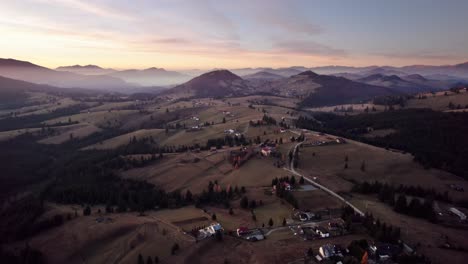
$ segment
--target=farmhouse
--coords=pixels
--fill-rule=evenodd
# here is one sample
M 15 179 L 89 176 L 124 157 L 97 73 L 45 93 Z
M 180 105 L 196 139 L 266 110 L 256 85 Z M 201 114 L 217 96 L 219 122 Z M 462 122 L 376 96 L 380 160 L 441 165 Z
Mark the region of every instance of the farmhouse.
M 266 156 L 270 156 L 273 153 L 275 152 L 275 147 L 268 146 L 264 146 L 263 148 L 262 146 L 261 153 L 262 155 L 268 157 Z
M 342 256 L 341 249 L 339 246 L 330 244 L 325 244 L 319 248 L 319 253 L 322 258 L 329 258 L 335 256 Z
M 199 239 L 203 239 L 208 237 L 213 236 L 219 231 L 221 232 L 223 230 L 222 226 L 218 223 L 213 223 L 207 227 L 199 230 Z
M 317 228 L 316 226 L 315 232 L 319 235 L 320 235 L 321 238 L 325 238 L 330 236 L 330 235 L 329 231 L 324 228 L 320 226 L 318 226 Z
M 313 219 L 315 216 L 315 214 L 310 212 L 302 212 L 300 213 L 299 214 L 299 220 L 302 221 L 307 221 Z

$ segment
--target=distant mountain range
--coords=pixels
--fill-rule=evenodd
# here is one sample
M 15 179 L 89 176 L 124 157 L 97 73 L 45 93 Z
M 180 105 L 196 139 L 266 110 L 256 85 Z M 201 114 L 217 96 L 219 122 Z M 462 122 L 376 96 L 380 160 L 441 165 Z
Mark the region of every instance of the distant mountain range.
M 302 106 L 308 106 L 312 107 L 351 103 L 358 103 L 363 102 L 377 96 L 399 94 L 398 92 L 388 88 L 361 83 L 349 80 L 341 77 L 322 75 L 317 74 L 311 71 L 307 71 L 285 78 L 271 75 L 263 73 L 256 75 L 270 78 L 270 80 L 258 85 L 258 82 L 243 79 L 237 75 L 227 70 L 219 70 L 203 74 L 181 85 L 175 87 L 164 92 L 163 95 L 172 96 L 177 98 L 225 97 L 256 94 L 265 94 L 276 95 L 285 97 L 298 98 L 302 100 Z
M 160 86 L 173 85 L 179 84 L 187 81 L 192 78 L 188 75 L 184 74 L 174 71 L 168 71 L 162 68 L 150 68 L 142 70 L 130 69 L 132 70 L 115 71 L 108 75 L 115 77 L 120 78 L 128 82 L 146 86 L 151 86 L 156 85 Z
M 96 65 L 87 65 L 83 66 L 79 65 L 74 65 L 72 66 L 62 66 L 55 69 L 58 71 L 64 71 L 71 72 L 79 74 L 88 75 L 103 75 L 110 74 L 116 71 L 117 70 L 112 69 L 108 69 L 102 68 Z
M 25 61 L 10 59 L 0 59 L 0 76 L 42 85 L 47 85 L 64 88 L 83 88 L 128 93 L 158 93 L 173 86 L 163 94 L 170 95 L 179 94 L 188 97 L 218 97 L 253 94 L 258 93 L 300 98 L 304 100 L 304 105 L 327 105 L 335 103 L 341 103 L 354 102 L 382 95 L 398 93 L 412 93 L 447 89 L 460 82 L 467 82 L 468 76 L 468 63 L 442 66 L 422 66 L 418 65 L 401 67 L 381 66 L 358 67 L 338 66 L 330 66 L 310 68 L 299 66 L 280 68 L 245 68 L 230 70 L 216 70 L 202 74 L 190 80 L 190 76 L 204 71 L 198 70 L 176 72 L 154 67 L 142 70 L 133 69 L 127 70 L 106 69 L 96 65 L 78 65 L 58 67 L 54 70 Z
M 43 84 L 65 88 L 82 88 L 106 90 L 120 90 L 133 87 L 134 85 L 129 84 L 122 80 L 111 76 L 101 75 L 83 75 L 75 73 L 58 71 L 43 67 L 29 62 L 10 59 L 0 59 L 0 76 L 21 80 L 38 84 Z
M 105 75 L 118 78 L 134 85 L 145 86 L 164 86 L 180 84 L 187 81 L 191 78 L 189 75 L 173 71 L 168 71 L 162 68 L 158 68 L 154 67 L 142 70 L 134 69 L 123 70 L 107 69 L 94 65 L 88 65 L 84 66 L 78 65 L 66 66 L 59 67 L 55 70 L 64 71 L 87 75 Z
M 78 94 L 95 94 L 96 91 L 84 89 L 77 88 L 73 88 L 65 89 L 51 86 L 47 85 L 37 84 L 19 80 L 12 79 L 0 76 L 0 104 L 7 105 L 12 105 L 23 102 L 30 97 L 28 93 L 33 92 L 42 92 L 58 94 L 65 94 L 69 95 Z

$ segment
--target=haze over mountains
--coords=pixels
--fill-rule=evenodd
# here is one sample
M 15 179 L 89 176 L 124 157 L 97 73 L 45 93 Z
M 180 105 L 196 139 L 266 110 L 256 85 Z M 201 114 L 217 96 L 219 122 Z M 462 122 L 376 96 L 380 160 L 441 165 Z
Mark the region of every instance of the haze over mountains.
M 396 94 L 406 94 L 447 89 L 460 82 L 465 82 L 468 78 L 468 63 L 446 66 L 416 66 L 395 67 L 387 66 L 379 67 L 375 66 L 365 67 L 330 66 L 309 68 L 298 66 L 277 69 L 269 68 L 247 68 L 228 70 L 223 69 L 206 72 L 192 79 L 191 75 L 198 71 L 183 72 L 171 71 L 156 67 L 140 70 L 135 69 L 123 70 L 108 69 L 95 65 L 86 65 L 62 66 L 54 70 L 25 61 L 10 59 L 0 59 L 0 76 L 28 82 L 33 84 L 53 86 L 63 88 L 80 88 L 127 93 L 148 92 L 153 93 L 168 89 L 164 94 L 191 97 L 221 97 L 254 94 L 270 94 L 288 97 L 299 98 L 304 101 L 304 105 L 318 106 L 341 103 L 358 102 L 378 96 Z M 8 86 L 3 82 L 1 89 L 10 90 L 15 84 L 10 82 Z

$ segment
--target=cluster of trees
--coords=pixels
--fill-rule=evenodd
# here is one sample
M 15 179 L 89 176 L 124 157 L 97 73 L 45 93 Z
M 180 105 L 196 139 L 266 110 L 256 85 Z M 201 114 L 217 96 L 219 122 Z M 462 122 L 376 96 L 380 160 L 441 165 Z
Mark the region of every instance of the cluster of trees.
M 277 121 L 273 117 L 266 115 L 268 114 L 264 114 L 262 118 L 262 120 L 252 121 L 252 119 L 249 123 L 250 126 L 255 127 L 261 126 L 264 125 L 277 125 Z M 265 113 L 265 111 L 263 112 Z
M 59 108 L 48 113 L 38 114 L 34 114 L 23 116 L 14 116 L 0 119 L 0 131 L 14 130 L 19 129 L 38 127 L 43 127 L 44 125 L 42 122 L 64 116 L 76 114 L 90 106 L 83 104 L 79 104 L 67 107 Z M 63 125 L 67 125 L 70 123 L 64 122 L 65 123 L 56 124 L 56 126 Z
M 348 229 L 355 223 L 359 223 L 363 225 L 368 231 L 370 235 L 380 242 L 391 243 L 398 243 L 400 236 L 401 232 L 400 228 L 389 225 L 382 223 L 379 219 L 375 219 L 372 214 L 366 214 L 363 216 L 355 213 L 353 208 L 347 206 L 343 208 L 342 214 L 342 218 L 346 224 Z
M 160 257 L 156 256 L 153 258 L 150 256 L 148 256 L 145 263 L 144 258 L 141 254 L 138 255 L 138 259 L 137 263 L 140 264 L 158 264 L 159 262 L 159 258 Z
M 293 175 L 289 177 L 288 176 L 280 177 L 281 178 L 275 177 L 276 178 L 272 179 L 272 183 L 271 186 L 275 186 L 279 183 L 281 183 L 285 182 L 293 186 L 297 183 L 296 179 L 294 175 Z M 304 182 L 304 180 L 302 176 L 299 182 L 300 184 L 303 184 Z M 300 183 L 301 181 L 302 183 Z
M 294 196 L 291 191 L 287 191 L 282 183 L 278 181 L 276 184 L 276 192 L 275 192 L 278 197 L 283 199 L 289 203 L 295 208 L 298 209 L 299 207 L 297 199 Z
M 257 201 L 253 199 L 254 200 L 249 200 L 247 196 L 243 196 L 241 200 L 240 199 L 240 204 L 241 208 L 246 209 L 254 209 L 258 206 L 262 206 L 263 205 L 263 201 L 261 200 L 260 199 L 258 203 Z
M 44 256 L 40 251 L 30 247 L 31 246 L 27 245 L 25 247 L 18 251 L 19 252 L 13 253 L 8 251 L 4 251 L 1 247 L 0 250 L 0 258 L 2 262 L 2 263 L 15 264 L 45 264 L 46 260 Z
M 436 195 L 440 200 L 448 202 L 449 200 L 447 193 L 442 195 L 432 190 L 426 190 L 420 187 L 406 186 L 401 185 L 399 188 L 386 184 L 382 184 L 378 182 L 371 184 L 364 182 L 365 183 L 354 185 L 353 191 L 369 194 L 370 193 L 378 193 L 379 200 L 393 207 L 396 212 L 426 219 L 430 221 L 436 221 L 436 215 L 433 208 L 433 200 Z M 406 195 L 410 195 L 414 196 L 409 203 Z M 422 199 L 417 197 L 425 197 Z
M 209 149 L 212 147 L 221 148 L 226 145 L 231 146 L 229 147 L 245 145 L 249 144 L 249 143 L 244 136 L 245 135 L 240 135 L 240 137 L 235 136 L 233 137 L 229 135 L 227 135 L 223 138 L 212 139 L 208 139 L 205 149 Z
M 366 181 L 360 183 L 356 183 L 353 187 L 353 191 L 359 192 L 365 194 L 378 194 L 381 201 L 385 201 L 390 199 L 392 197 L 397 193 L 403 193 L 407 195 L 419 197 L 424 198 L 433 199 L 449 203 L 451 200 L 448 194 L 448 191 L 441 193 L 432 188 L 430 189 L 424 188 L 420 186 L 409 186 L 401 184 L 397 186 L 391 185 L 387 183 L 382 183 L 377 181 L 370 183 Z
M 231 185 L 228 189 L 222 188 L 216 180 L 215 182 L 209 181 L 207 190 L 203 190 L 201 194 L 197 197 L 194 197 L 196 206 L 199 207 L 205 204 L 223 204 L 226 208 L 230 208 L 230 200 L 238 197 L 247 191 L 243 185 L 240 189 L 237 185 L 233 189 Z
M 383 97 L 378 97 L 374 98 L 373 103 L 377 105 L 384 105 L 389 106 L 398 105 L 402 107 L 404 107 L 405 106 L 407 101 L 410 97 L 411 96 L 381 96 Z
M 468 121 L 468 113 L 458 112 L 439 112 L 428 109 L 406 109 L 402 110 L 375 113 L 371 115 L 365 114 L 350 116 L 340 116 L 328 113 L 315 114 L 313 118 L 299 117 L 296 121 L 296 126 L 357 140 L 380 147 L 397 149 L 412 153 L 416 161 L 428 168 L 433 167 L 449 171 L 460 176 L 468 178 L 468 163 L 464 161 L 468 155 Z M 399 132 L 380 137 L 365 137 L 368 127 L 375 129 L 394 129 Z
M 88 204 L 92 205 L 99 204 L 106 204 L 109 212 L 118 211 L 116 212 L 136 211 L 141 212 L 157 208 L 176 208 L 191 202 L 186 200 L 179 192 L 166 192 L 149 183 L 137 181 L 116 179 L 116 180 L 97 182 L 93 185 L 89 184 L 72 184 L 64 186 L 57 186 L 49 191 L 48 198 L 55 202 L 67 204 Z
M 468 108 L 468 104 L 464 106 L 463 106 L 460 104 L 456 105 L 452 102 L 450 101 L 448 105 L 448 108 L 452 110 L 457 109 Z

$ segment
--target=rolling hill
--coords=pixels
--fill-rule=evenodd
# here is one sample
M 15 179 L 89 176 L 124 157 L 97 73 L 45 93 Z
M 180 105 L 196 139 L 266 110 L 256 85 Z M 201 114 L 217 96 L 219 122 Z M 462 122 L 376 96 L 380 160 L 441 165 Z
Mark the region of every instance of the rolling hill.
M 433 91 L 448 89 L 454 82 L 448 81 L 430 80 L 418 74 L 413 74 L 404 76 L 390 75 L 390 76 L 379 74 L 375 74 L 362 78 L 356 80 L 356 81 L 373 85 L 379 86 L 386 87 L 399 92 L 406 93 L 415 93 Z
M 263 80 L 267 81 L 272 80 L 277 80 L 283 78 L 283 76 L 265 71 L 261 71 L 255 73 L 242 76 L 243 79 L 248 80 Z
M 389 95 L 398 93 L 388 88 L 366 84 L 353 81 L 340 77 L 317 74 L 311 71 L 306 71 L 286 79 L 278 81 L 272 85 L 272 91 L 281 95 L 288 96 L 292 96 L 302 98 L 301 106 L 311 107 L 335 105 L 341 104 L 362 102 L 378 96 Z
M 198 98 L 207 97 L 227 97 L 235 95 L 243 95 L 251 93 L 252 90 L 248 82 L 244 80 L 240 77 L 227 70 L 216 70 L 196 77 L 185 83 L 177 86 L 163 93 L 163 95 L 175 95 L 179 97 L 194 97 Z

